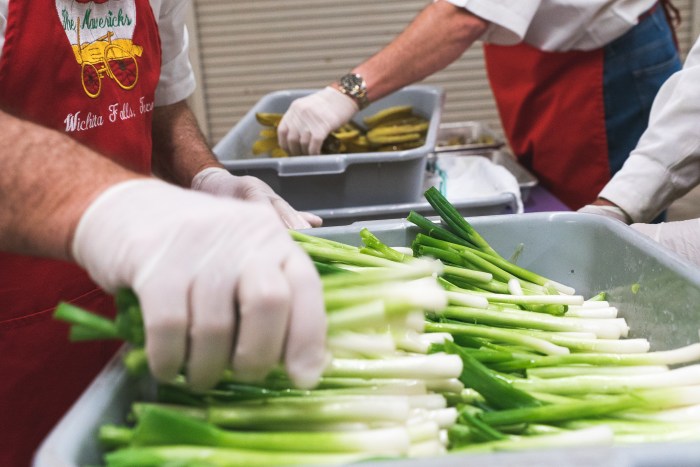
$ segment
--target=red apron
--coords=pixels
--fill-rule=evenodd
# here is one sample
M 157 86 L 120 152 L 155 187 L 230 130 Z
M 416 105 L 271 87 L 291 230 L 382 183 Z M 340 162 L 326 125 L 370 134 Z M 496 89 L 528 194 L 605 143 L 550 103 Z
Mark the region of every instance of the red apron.
M 576 209 L 594 200 L 610 177 L 603 91 L 603 49 L 591 51 L 545 52 L 523 43 L 515 46 L 485 45 L 487 71 L 505 133 L 513 151 L 520 161 L 537 176 L 541 184 L 572 209 Z
M 125 166 L 142 173 L 150 173 L 151 147 L 151 123 L 155 89 L 160 75 L 160 41 L 156 22 L 148 0 L 10 0 L 5 44 L 0 59 L 0 106 L 10 113 L 62 132 Z M 41 441 L 114 353 L 118 343 L 69 343 L 66 324 L 52 319 L 53 309 L 60 300 L 69 301 L 108 315 L 113 315 L 113 300 L 100 290 L 79 267 L 68 263 L 0 253 L 0 466 L 28 466 L 33 453 Z

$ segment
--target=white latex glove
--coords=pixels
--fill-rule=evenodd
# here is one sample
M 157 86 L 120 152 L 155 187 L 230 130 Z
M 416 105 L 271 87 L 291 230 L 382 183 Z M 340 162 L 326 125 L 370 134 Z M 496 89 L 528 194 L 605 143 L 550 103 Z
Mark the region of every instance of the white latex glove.
M 700 266 L 700 219 L 694 219 L 690 220 L 654 224 L 634 223 L 631 227 L 649 237 L 663 246 L 671 250 L 699 266 Z
M 322 219 L 312 213 L 297 211 L 282 198 L 273 191 L 271 187 L 258 178 L 250 176 L 234 176 L 225 169 L 221 168 L 208 168 L 200 171 L 193 179 L 191 188 L 218 196 L 231 197 L 242 200 L 269 203 L 275 210 L 288 228 L 295 229 L 304 229 L 314 227 L 319 227 L 322 223 Z
M 306 388 L 316 384 L 324 366 L 326 321 L 320 279 L 310 259 L 293 241 L 273 209 L 264 204 L 219 198 L 176 187 L 153 179 L 140 179 L 117 184 L 104 192 L 88 207 L 79 222 L 72 245 L 73 257 L 102 288 L 113 293 L 121 286 L 130 286 L 139 297 L 146 331 L 146 349 L 151 371 L 160 381 L 170 381 L 185 364 L 189 383 L 194 389 L 205 389 L 216 383 L 225 368 L 231 367 L 238 378 L 248 381 L 258 381 L 282 360 L 294 384 Z
M 321 153 L 322 143 L 331 132 L 349 121 L 359 109 L 356 101 L 329 86 L 321 90 L 301 98 L 294 100 L 284 115 L 277 129 L 279 145 L 291 155 L 316 155 Z
M 622 222 L 628 225 L 631 221 L 625 212 L 620 208 L 615 206 L 601 205 L 585 205 L 576 212 L 595 214 L 600 215 L 614 219 Z

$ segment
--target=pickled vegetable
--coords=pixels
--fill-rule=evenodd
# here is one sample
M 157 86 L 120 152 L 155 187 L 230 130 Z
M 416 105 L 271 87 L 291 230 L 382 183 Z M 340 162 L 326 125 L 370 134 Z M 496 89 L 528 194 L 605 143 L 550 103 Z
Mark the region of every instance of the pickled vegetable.
M 362 125 L 352 121 L 343 125 L 330 133 L 322 145 L 321 154 L 337 154 L 399 151 L 417 148 L 425 144 L 425 137 L 431 121 L 415 113 L 413 107 L 409 105 L 387 107 L 365 118 Z M 277 128 L 284 114 L 257 112 L 256 119 L 263 127 L 259 133 L 260 138 L 252 145 L 252 157 L 286 157 L 290 156 L 277 143 Z

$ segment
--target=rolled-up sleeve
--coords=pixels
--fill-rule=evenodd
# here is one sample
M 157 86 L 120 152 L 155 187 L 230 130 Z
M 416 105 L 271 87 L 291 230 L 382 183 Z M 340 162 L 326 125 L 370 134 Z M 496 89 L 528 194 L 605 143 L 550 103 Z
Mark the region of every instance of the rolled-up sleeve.
M 187 29 L 185 24 L 189 2 L 184 0 L 169 0 L 162 2 L 154 13 L 157 15 L 162 51 L 161 75 L 156 92 L 155 101 L 156 106 L 162 106 L 172 104 L 184 100 L 192 94 L 196 86 L 194 73 L 189 59 L 188 50 L 189 46 Z
M 511 45 L 519 43 L 523 40 L 532 20 L 540 5 L 541 0 L 444 0 L 457 6 L 464 8 L 475 15 L 489 22 L 489 27 L 481 39 L 486 42 L 502 45 Z
M 699 39 L 689 54 L 683 69 L 672 76 L 660 89 L 653 103 L 648 127 L 622 168 L 603 189 L 599 196 L 614 202 L 627 212 L 635 222 L 648 222 L 678 198 L 700 183 L 700 132 L 697 127 L 700 116 L 700 44 Z

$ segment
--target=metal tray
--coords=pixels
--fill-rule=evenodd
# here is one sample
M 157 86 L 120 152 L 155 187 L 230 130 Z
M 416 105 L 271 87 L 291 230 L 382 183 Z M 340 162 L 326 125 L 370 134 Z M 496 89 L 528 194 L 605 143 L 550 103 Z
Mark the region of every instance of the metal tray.
M 623 224 L 601 216 L 576 213 L 532 213 L 517 215 L 476 217 L 469 221 L 495 249 L 508 258 L 521 242 L 524 246 L 518 264 L 571 286 L 586 297 L 600 291 L 607 292 L 609 302 L 618 308 L 631 327 L 630 337 L 647 337 L 653 350 L 663 350 L 697 342 L 700 319 L 696 304 L 700 303 L 700 270 Z M 123 422 L 129 404 L 137 397 L 148 397 L 148 383 L 128 378 L 118 358 L 108 365 L 44 441 L 35 455 L 34 467 L 99 465 L 102 454 L 96 439 L 96 428 L 101 424 Z M 552 465 L 561 466 L 635 467 L 696 466 L 700 464 L 700 442 L 680 442 L 561 450 L 538 450 L 515 453 L 467 454 L 451 453 L 438 458 L 362 463 L 384 467 L 483 466 L 499 467 Z M 386 243 L 393 246 L 410 245 L 418 230 L 406 221 L 374 223 L 370 230 Z M 313 229 L 305 232 L 358 246 L 361 225 Z
M 470 151 L 488 149 L 497 149 L 504 146 L 504 142 L 486 123 L 477 121 L 466 121 L 464 122 L 451 122 L 441 123 L 439 127 L 435 147 L 435 152 Z

